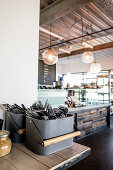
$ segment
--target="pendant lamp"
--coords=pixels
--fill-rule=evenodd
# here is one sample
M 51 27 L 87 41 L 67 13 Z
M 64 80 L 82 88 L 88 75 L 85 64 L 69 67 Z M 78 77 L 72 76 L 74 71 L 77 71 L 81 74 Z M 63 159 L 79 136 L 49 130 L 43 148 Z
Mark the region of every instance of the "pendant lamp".
M 51 33 L 50 35 L 50 48 L 44 51 L 42 55 L 43 60 L 45 64 L 50 65 L 54 65 L 58 60 L 58 53 L 52 48 L 51 47 L 52 38 L 51 40 Z M 51 31 L 51 21 L 50 23 L 50 33 Z
M 82 61 L 85 63 L 91 63 L 93 60 L 94 59 L 93 54 L 91 51 L 87 51 L 83 53 L 82 57 Z
M 93 73 L 99 73 L 101 70 L 101 65 L 95 61 L 96 62 L 93 62 L 90 66 L 90 71 Z
M 51 49 L 47 49 L 42 55 L 43 60 L 45 64 L 50 65 L 54 65 L 58 60 L 58 55 L 56 51 L 54 49 L 50 48 Z

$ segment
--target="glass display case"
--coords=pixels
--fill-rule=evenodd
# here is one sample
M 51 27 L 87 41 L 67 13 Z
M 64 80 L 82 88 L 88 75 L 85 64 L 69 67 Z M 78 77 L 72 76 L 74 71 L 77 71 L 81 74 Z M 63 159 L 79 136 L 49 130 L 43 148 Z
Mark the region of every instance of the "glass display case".
M 78 98 L 80 102 L 83 102 L 87 104 L 98 103 L 100 104 L 107 103 L 111 102 L 111 99 L 113 102 L 113 72 L 111 71 L 103 71 L 97 74 L 92 74 L 82 73 L 72 74 L 70 78 L 71 81 L 70 81 L 73 86 L 73 87 L 69 89 L 72 90 L 73 88 L 76 97 Z M 67 83 L 68 79 L 65 75 L 64 81 L 65 79 L 65 84 Z M 74 85 L 75 81 L 77 83 Z M 78 82 L 77 80 L 78 78 Z M 80 78 L 80 82 L 79 80 Z
M 87 89 L 68 89 L 68 91 L 73 91 L 74 92 L 74 96 L 76 96 L 79 101 L 83 104 L 87 105 L 94 104 L 98 104 L 98 89 L 94 88 L 96 89 L 91 89 L 85 88 Z
M 103 103 L 109 103 L 110 101 L 110 74 L 108 73 L 109 74 L 99 75 L 97 77 L 97 82 L 98 86 L 102 87 L 99 89 L 98 90 L 98 102 Z

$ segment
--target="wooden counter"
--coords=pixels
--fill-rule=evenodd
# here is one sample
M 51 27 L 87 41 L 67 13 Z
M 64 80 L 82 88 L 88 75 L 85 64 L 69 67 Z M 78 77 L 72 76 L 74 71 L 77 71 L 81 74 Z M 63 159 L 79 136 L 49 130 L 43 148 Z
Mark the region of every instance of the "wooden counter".
M 81 133 L 81 135 L 76 139 L 83 137 L 84 137 L 102 129 L 106 127 L 110 127 L 110 104 L 101 104 L 99 105 L 94 105 L 88 106 L 77 108 L 69 108 L 69 112 L 70 114 L 74 114 L 75 116 L 75 122 L 74 122 L 78 129 Z
M 12 150 L 9 155 L 6 156 L 2 158 L 0 158 L 0 170 L 17 170 L 15 169 L 22 170 L 49 170 L 47 169 L 53 170 L 58 169 L 58 170 L 62 169 L 65 170 L 85 158 L 89 155 L 90 155 L 91 149 L 88 147 L 75 143 L 74 142 L 73 146 L 63 150 L 47 156 L 43 156 L 37 155 L 32 152 L 26 148 L 25 147 L 23 144 L 13 144 Z

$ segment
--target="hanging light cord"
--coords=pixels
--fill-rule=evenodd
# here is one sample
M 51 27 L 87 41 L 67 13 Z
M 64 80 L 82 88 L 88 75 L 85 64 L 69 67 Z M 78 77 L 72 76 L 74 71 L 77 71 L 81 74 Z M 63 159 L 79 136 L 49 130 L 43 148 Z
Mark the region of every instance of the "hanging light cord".
M 83 41 L 83 32 L 84 28 L 83 23 L 83 19 L 82 22 L 82 43 Z
M 94 54 L 94 62 L 96 62 L 96 58 L 95 51 L 93 52 Z
M 50 20 L 50 49 L 52 45 L 52 40 L 51 31 L 51 27 L 52 25 Z

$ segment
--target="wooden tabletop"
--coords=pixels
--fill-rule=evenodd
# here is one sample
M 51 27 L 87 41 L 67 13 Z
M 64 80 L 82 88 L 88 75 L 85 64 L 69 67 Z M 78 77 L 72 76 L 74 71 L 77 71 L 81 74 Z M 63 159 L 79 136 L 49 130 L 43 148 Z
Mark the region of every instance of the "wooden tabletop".
M 39 170 L 46 170 L 51 169 L 49 170 L 61 169 L 65 170 L 69 168 L 71 166 L 75 164 L 81 160 L 85 158 L 90 154 L 91 150 L 90 148 L 76 143 L 74 143 L 73 146 L 55 153 L 47 156 L 43 156 L 37 155 L 32 152 L 25 147 L 24 144 L 13 144 L 13 146 L 11 152 L 6 156 L 2 158 L 0 158 L 0 170 Z

